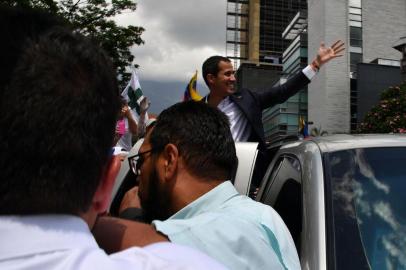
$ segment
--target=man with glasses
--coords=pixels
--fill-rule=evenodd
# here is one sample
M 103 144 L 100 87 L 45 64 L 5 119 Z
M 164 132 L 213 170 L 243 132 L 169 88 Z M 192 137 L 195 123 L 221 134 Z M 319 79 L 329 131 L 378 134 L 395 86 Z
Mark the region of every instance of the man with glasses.
M 149 225 L 142 224 L 143 235 L 148 236 L 149 243 L 161 242 L 141 248 L 134 247 L 109 255 L 99 247 L 91 232 L 98 215 L 105 212 L 109 202 L 112 187 L 121 162 L 111 154 L 115 123 L 120 107 L 116 76 L 110 59 L 97 45 L 81 35 L 70 30 L 54 17 L 45 12 L 7 8 L 0 5 L 0 36 L 6 38 L 1 42 L 0 63 L 5 70 L 0 82 L 0 180 L 0 269 L 76 269 L 132 269 L 225 269 L 204 254 L 188 248 L 169 243 Z
M 300 264 L 292 237 L 279 215 L 269 206 L 256 202 L 245 196 L 239 194 L 230 181 L 237 166 L 236 152 L 227 117 L 220 111 L 201 102 L 190 101 L 177 104 L 163 111 L 158 118 L 154 128 L 147 134 L 138 154 L 129 158 L 131 169 L 139 177 L 139 198 L 148 220 L 151 220 L 158 234 L 167 238 L 172 242 L 187 245 L 198 249 L 221 262 L 231 269 L 300 269 Z M 146 244 L 148 240 L 139 229 L 139 223 L 108 218 L 102 218 L 97 222 L 94 232 L 100 244 L 110 250 L 120 249 L 136 244 Z M 121 231 L 126 231 L 123 237 Z

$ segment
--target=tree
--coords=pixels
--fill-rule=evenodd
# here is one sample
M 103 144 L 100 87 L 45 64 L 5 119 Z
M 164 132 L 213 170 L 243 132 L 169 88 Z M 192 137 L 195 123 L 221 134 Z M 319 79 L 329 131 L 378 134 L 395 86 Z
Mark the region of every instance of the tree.
M 136 11 L 136 3 L 131 0 L 59 0 L 4 0 L 4 2 L 12 6 L 20 6 L 26 8 L 40 8 L 59 15 L 65 19 L 79 32 L 96 40 L 101 46 L 110 56 L 117 70 L 117 76 L 122 90 L 130 79 L 131 73 L 125 71 L 133 67 L 137 69 L 138 65 L 133 64 L 134 56 L 130 53 L 130 48 L 135 45 L 140 45 L 145 42 L 140 37 L 145 28 L 133 26 L 126 26 L 128 27 L 119 26 L 113 21 L 114 16 L 124 13 Z
M 369 112 L 365 117 L 358 130 L 359 133 L 406 133 L 406 81 L 399 86 L 392 87 L 382 92 L 380 100 L 378 104 L 372 108 Z

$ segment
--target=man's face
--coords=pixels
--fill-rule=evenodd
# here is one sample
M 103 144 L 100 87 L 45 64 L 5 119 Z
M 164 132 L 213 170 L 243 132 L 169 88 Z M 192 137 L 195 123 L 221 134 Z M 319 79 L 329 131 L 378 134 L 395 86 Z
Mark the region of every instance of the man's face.
M 159 157 L 159 152 L 151 152 L 143 154 L 141 158 L 143 161 L 141 167 L 140 166 L 141 173 L 139 177 L 139 192 L 138 192 L 142 208 L 148 221 L 151 221 L 156 219 L 160 220 L 164 220 L 170 217 L 169 211 L 170 203 L 169 197 L 170 191 L 165 186 L 159 175 L 159 163 L 157 162 Z M 149 133 L 148 133 L 139 151 L 141 153 L 151 150 L 152 146 L 149 142 Z
M 219 67 L 219 71 L 217 75 L 218 76 L 212 75 L 210 81 L 212 86 L 211 89 L 212 93 L 223 97 L 229 96 L 235 92 L 235 84 L 236 80 L 234 74 L 235 73 L 231 62 L 220 61 L 218 65 Z

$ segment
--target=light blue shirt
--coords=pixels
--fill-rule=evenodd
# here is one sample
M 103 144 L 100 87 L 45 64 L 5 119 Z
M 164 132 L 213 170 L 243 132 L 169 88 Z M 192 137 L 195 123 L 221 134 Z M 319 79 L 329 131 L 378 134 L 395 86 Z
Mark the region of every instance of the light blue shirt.
M 300 264 L 293 240 L 287 228 L 281 218 L 271 207 L 255 201 L 246 196 L 239 194 L 230 181 L 226 181 L 185 207 L 165 221 L 152 221 L 157 230 L 168 236 L 171 242 L 190 246 L 200 250 L 232 269 L 300 269 Z

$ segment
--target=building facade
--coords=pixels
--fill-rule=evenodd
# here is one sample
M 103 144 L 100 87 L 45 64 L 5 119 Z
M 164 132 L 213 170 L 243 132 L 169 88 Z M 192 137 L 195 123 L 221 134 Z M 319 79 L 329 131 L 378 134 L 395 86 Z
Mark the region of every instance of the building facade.
M 322 41 L 328 46 L 339 38 L 345 42 L 346 49 L 343 56 L 332 61 L 325 67 L 323 67 L 308 87 L 308 93 L 304 94 L 306 90 L 301 91 L 301 96 L 292 97 L 288 102 L 265 111 L 263 121 L 266 135 L 270 140 L 274 136 L 293 133 L 298 123 L 298 117 L 306 114 L 304 107 L 304 101 L 308 102 L 307 118 L 310 124 L 309 129 L 315 127 L 331 133 L 349 133 L 356 130 L 366 107 L 362 104 L 369 104 L 377 97 L 376 89 L 367 90 L 364 83 L 360 94 L 357 79 L 359 63 L 372 63 L 376 66 L 363 67 L 363 80 L 371 75 L 381 79 L 388 72 L 395 72 L 400 60 L 402 73 L 406 71 L 404 54 L 406 49 L 405 37 L 406 29 L 406 0 L 310 0 L 306 1 L 300 0 L 228 0 L 228 17 L 234 18 L 231 25 L 227 19 L 227 56 L 235 60 L 235 68 L 248 69 L 236 72 L 242 76 L 238 81 L 239 85 L 257 90 L 259 80 L 250 80 L 250 72 L 267 76 L 266 71 L 270 67 L 264 68 L 265 73 L 259 71 L 264 64 L 284 67 L 279 74 L 284 77 L 279 83 L 305 66 L 304 58 L 313 59 Z M 295 34 L 295 13 L 307 10 L 307 33 Z M 275 76 L 275 68 L 269 76 L 273 81 Z M 381 63 L 374 63 L 378 58 Z M 371 98 L 371 100 L 361 100 L 359 99 Z
M 309 107 L 308 116 L 315 126 L 319 126 L 331 133 L 348 133 L 356 129 L 358 117 L 357 112 L 358 96 L 356 84 L 357 72 L 357 63 L 369 63 L 378 58 L 393 61 L 400 60 L 401 53 L 392 48 L 394 43 L 406 32 L 406 0 L 389 0 L 385 1 L 375 0 L 350 0 L 346 1 L 326 0 L 308 0 L 308 37 L 309 59 L 314 58 L 321 41 L 325 41 L 328 46 L 335 40 L 340 39 L 346 43 L 346 51 L 343 57 L 337 59 L 328 64 L 328 67 L 322 69 L 309 86 Z
M 379 102 L 382 91 L 387 89 L 392 86 L 399 85 L 401 82 L 401 75 L 398 61 L 389 62 L 381 59 L 377 59 L 371 63 L 361 63 L 357 64 L 357 77 L 356 81 L 357 101 L 357 124 L 361 123 L 368 112 Z
M 400 38 L 395 44 L 394 48 L 397 50 L 402 53 L 402 58 L 400 62 L 401 72 L 402 81 L 406 82 L 406 33 L 405 31 L 405 35 Z M 406 29 L 405 30 L 406 32 Z
M 308 108 L 307 86 L 285 102 L 268 109 L 264 110 L 263 115 L 264 128 L 265 136 L 269 141 L 273 141 L 279 137 L 285 135 L 297 135 L 299 130 L 299 120 L 301 116 L 307 122 L 307 106 Z M 306 9 L 298 12 L 283 31 L 282 36 L 285 41 L 289 42 L 287 47 L 282 54 L 283 70 L 283 75 L 279 82 L 281 84 L 283 83 L 292 76 L 307 66 L 307 16 Z
M 233 60 L 237 73 L 238 88 L 244 87 L 254 91 L 260 91 L 270 87 L 276 82 L 278 83 L 284 71 L 285 64 L 283 61 L 283 54 L 292 41 L 282 35 L 287 26 L 299 10 L 306 10 L 307 6 L 306 0 L 227 0 L 227 18 L 226 55 Z M 304 107 L 295 101 L 281 105 L 282 107 L 275 108 L 271 111 L 265 111 L 263 120 L 265 131 L 265 136 L 268 138 L 280 133 L 286 133 L 287 130 L 294 130 L 297 134 L 298 116 L 299 107 Z M 290 61 L 303 61 L 295 54 L 290 56 Z M 289 69 L 291 73 L 296 72 L 297 66 L 292 65 Z M 290 46 L 291 50 L 295 50 L 298 48 Z M 305 41 L 301 39 L 300 44 L 303 45 Z M 298 100 L 304 100 L 303 94 Z M 292 106 L 296 107 L 293 111 Z
M 282 33 L 294 15 L 300 10 L 306 10 L 307 6 L 306 0 L 227 0 L 227 14 L 226 53 L 227 57 L 237 60 L 235 63 L 238 67 L 240 61 L 245 61 L 261 63 L 265 63 L 282 64 L 281 57 L 289 42 L 282 38 Z

